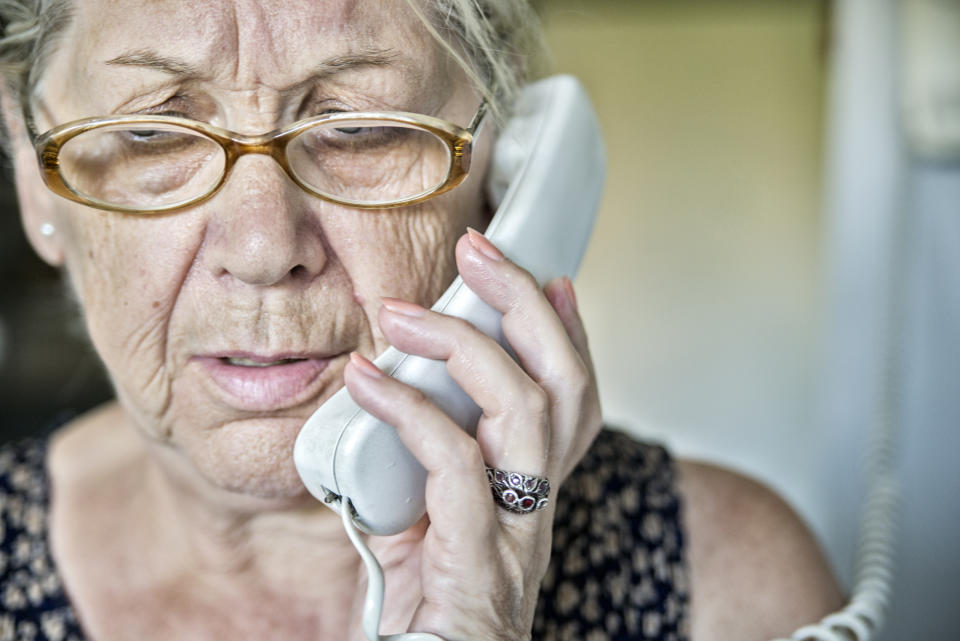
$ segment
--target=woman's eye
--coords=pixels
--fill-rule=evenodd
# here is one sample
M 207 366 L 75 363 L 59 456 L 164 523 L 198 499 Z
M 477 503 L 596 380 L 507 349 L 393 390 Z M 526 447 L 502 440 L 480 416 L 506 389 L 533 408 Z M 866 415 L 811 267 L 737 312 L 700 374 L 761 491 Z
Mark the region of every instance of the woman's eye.
M 304 143 L 316 153 L 335 151 L 356 153 L 365 152 L 375 152 L 380 153 L 394 147 L 402 142 L 410 130 L 381 124 L 336 126 L 332 123 L 318 127 L 304 134 L 302 139 Z
M 178 132 L 160 129 L 145 128 L 131 128 L 126 131 L 126 135 L 131 141 L 138 142 L 155 142 L 164 139 L 168 139 L 178 134 Z M 154 116 L 184 118 L 189 118 L 187 114 L 181 111 L 171 110 L 165 110 L 161 111 L 153 111 L 141 112 L 143 115 Z
M 168 130 L 150 129 L 130 129 L 125 132 L 127 137 L 134 142 L 153 143 L 168 140 L 175 138 L 184 136 L 183 133 Z
M 188 149 L 200 146 L 207 147 L 212 142 L 197 133 L 186 130 L 181 130 L 143 127 L 121 130 L 117 132 L 123 153 L 141 156 L 148 155 L 181 153 Z
M 146 141 L 163 133 L 156 130 L 132 130 L 128 132 L 131 137 L 137 140 Z

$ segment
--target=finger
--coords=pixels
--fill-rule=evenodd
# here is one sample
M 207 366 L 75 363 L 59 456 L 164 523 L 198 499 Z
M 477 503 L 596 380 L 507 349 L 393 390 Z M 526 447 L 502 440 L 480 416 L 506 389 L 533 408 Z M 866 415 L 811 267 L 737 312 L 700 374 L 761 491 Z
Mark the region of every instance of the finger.
M 591 364 L 591 360 L 587 340 L 587 335 L 580 316 L 576 297 L 571 280 L 566 275 L 552 280 L 544 286 L 544 293 L 560 320 L 569 338 L 580 356 L 586 363 Z
M 545 473 L 549 447 L 549 400 L 546 394 L 503 349 L 497 342 L 484 334 L 467 321 L 431 311 L 417 305 L 396 299 L 384 298 L 379 315 L 380 328 L 391 344 L 404 352 L 444 362 L 451 377 L 482 410 L 484 414 L 477 428 L 477 439 L 484 460 L 491 466 L 537 475 Z
M 472 230 L 457 243 L 457 265 L 465 282 L 477 295 L 503 314 L 501 325 L 505 336 L 531 378 L 547 391 L 551 401 L 551 449 L 556 460 L 564 462 L 563 473 L 569 472 L 570 452 L 582 453 L 601 425 L 596 387 L 582 326 L 571 310 L 562 315 L 570 322 L 565 324 L 536 281 L 529 273 L 505 258 L 482 236 Z M 575 345 L 574 338 L 579 333 L 579 345 Z M 568 331 L 568 326 L 572 328 L 573 337 Z M 581 357 L 581 348 L 586 357 Z
M 382 373 L 369 360 L 354 352 L 344 371 L 344 380 L 351 397 L 359 406 L 381 420 L 395 427 L 401 440 L 427 471 L 426 504 L 431 521 L 438 525 L 445 537 L 465 537 L 461 545 L 468 545 L 478 539 L 476 532 L 489 533 L 496 523 L 483 462 L 476 441 L 458 427 L 421 392 Z M 484 544 L 480 542 L 472 552 L 479 554 Z
M 456 253 L 458 269 L 465 283 L 482 299 L 502 314 L 501 324 L 504 335 L 526 371 L 539 383 L 557 383 L 561 385 L 585 370 L 582 360 L 574 349 L 562 323 L 532 275 L 504 257 L 484 236 L 471 229 L 457 242 Z
M 574 435 L 568 453 L 570 462 L 579 461 L 586 452 L 602 425 L 602 418 L 594 368 L 590 355 L 586 333 L 578 309 L 577 302 L 570 279 L 566 276 L 550 281 L 544 288 L 545 295 L 557 313 L 573 344 L 590 372 L 590 384 L 579 407 L 582 413 L 580 417 L 580 427 Z M 564 468 L 561 480 L 572 470 L 572 464 Z

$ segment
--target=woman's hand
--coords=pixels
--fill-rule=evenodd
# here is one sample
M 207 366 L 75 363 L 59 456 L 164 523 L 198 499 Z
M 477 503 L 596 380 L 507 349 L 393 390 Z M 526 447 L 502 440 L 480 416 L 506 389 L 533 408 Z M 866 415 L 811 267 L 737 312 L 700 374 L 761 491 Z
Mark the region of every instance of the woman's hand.
M 466 322 L 397 299 L 384 299 L 378 323 L 390 343 L 404 352 L 444 361 L 451 376 L 483 410 L 475 439 L 461 429 L 419 391 L 384 375 L 362 356 L 354 355 L 344 374 L 352 398 L 367 411 L 397 428 L 399 436 L 428 472 L 426 487 L 427 517 L 405 533 L 369 542 L 385 571 L 386 591 L 382 630 L 393 633 L 402 630 L 432 632 L 449 641 L 516 641 L 529 638 L 540 584 L 549 562 L 555 494 L 602 426 L 598 392 L 584 332 L 569 279 L 556 279 L 542 289 L 531 275 L 507 259 L 480 234 L 472 230 L 458 241 L 456 255 L 459 272 L 470 289 L 502 314 L 503 333 L 519 360 L 518 364 L 497 343 Z M 493 503 L 484 465 L 550 479 L 554 489 L 547 509 L 524 514 L 511 513 Z M 364 587 L 360 587 L 355 606 L 356 638 L 361 638 L 359 619 Z

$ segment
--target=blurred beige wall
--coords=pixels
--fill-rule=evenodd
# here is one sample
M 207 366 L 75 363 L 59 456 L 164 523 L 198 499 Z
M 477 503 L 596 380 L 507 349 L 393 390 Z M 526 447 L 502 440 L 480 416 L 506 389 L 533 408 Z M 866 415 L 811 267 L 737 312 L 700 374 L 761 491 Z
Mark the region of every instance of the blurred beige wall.
M 821 53 L 825 3 L 812 1 L 648 0 L 631 2 L 552 0 L 542 4 L 555 70 L 580 76 L 592 95 L 605 132 L 609 158 L 608 185 L 595 233 L 576 285 L 590 334 L 607 421 L 670 444 L 679 452 L 739 466 L 780 489 L 816 525 L 820 518 L 810 474 L 818 459 L 813 425 L 820 307 L 820 194 L 825 64 Z

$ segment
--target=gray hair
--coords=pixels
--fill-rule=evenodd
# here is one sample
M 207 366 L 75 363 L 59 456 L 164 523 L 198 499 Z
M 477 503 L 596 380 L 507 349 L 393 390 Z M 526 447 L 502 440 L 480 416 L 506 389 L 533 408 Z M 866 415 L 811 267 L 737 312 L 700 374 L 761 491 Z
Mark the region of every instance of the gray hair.
M 15 100 L 24 100 L 33 93 L 49 58 L 70 21 L 73 7 L 71 0 L 0 0 L 0 20 L 4 30 L 0 38 L 0 74 L 3 78 L 5 89 Z
M 527 0 L 405 0 L 424 23 L 431 34 L 466 73 L 478 92 L 487 100 L 495 117 L 501 120 L 516 93 L 534 71 L 544 49 L 538 18 Z M 0 40 L 0 72 L 10 98 L 22 101 L 33 94 L 50 55 L 71 20 L 73 0 L 0 0 L 0 20 L 3 30 Z
M 494 116 L 501 121 L 519 89 L 537 72 L 544 58 L 545 48 L 538 18 L 528 0 L 406 0 L 433 36 L 466 73 L 476 88 L 487 101 Z

